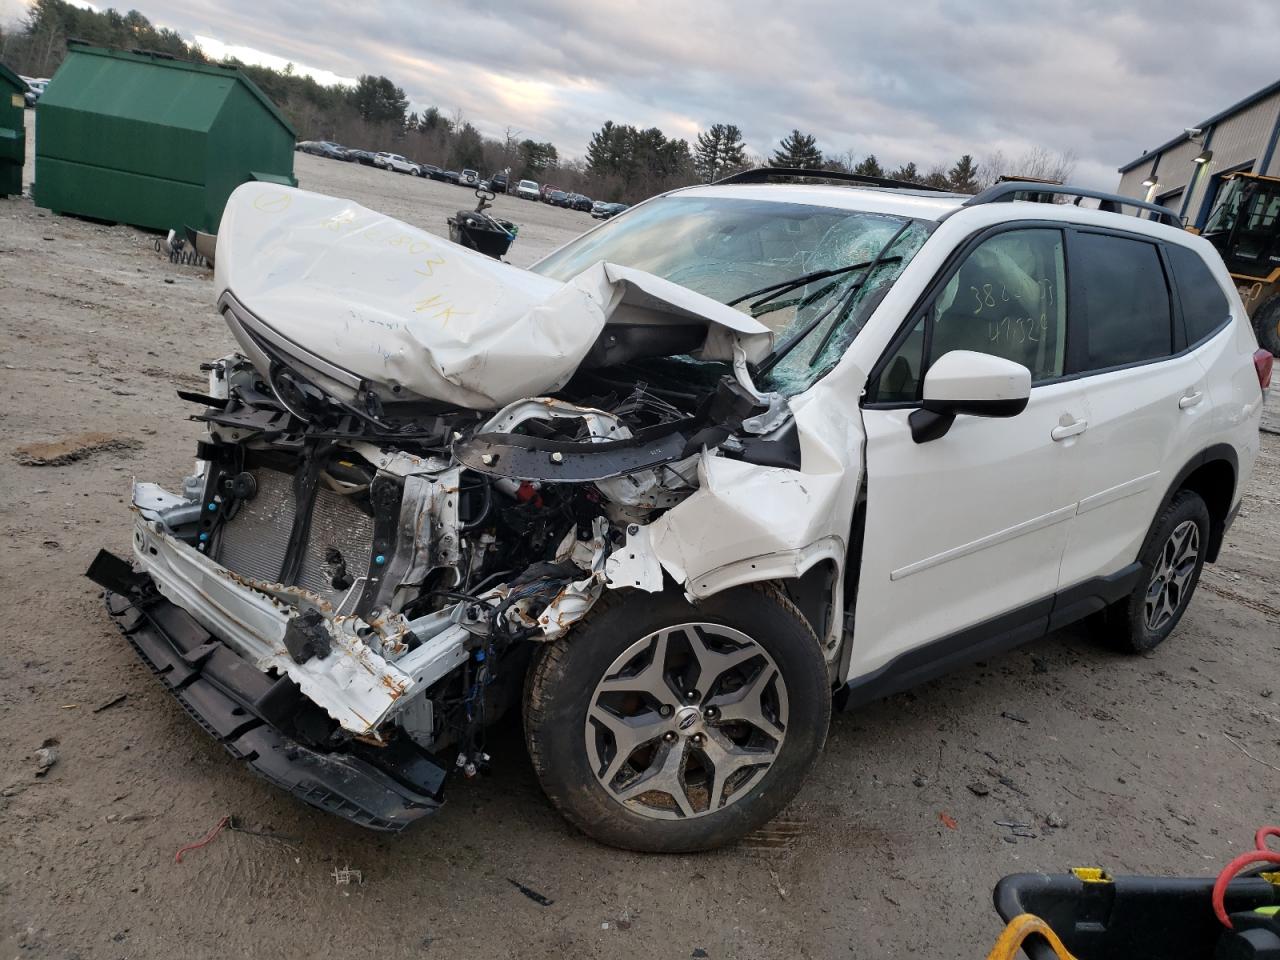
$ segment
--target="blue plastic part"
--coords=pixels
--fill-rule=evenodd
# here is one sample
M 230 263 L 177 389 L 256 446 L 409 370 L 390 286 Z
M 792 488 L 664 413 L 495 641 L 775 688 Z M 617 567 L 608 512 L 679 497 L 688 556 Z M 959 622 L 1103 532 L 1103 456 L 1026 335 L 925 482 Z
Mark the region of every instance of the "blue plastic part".
M 380 566 L 385 564 L 386 560 L 385 555 L 379 554 L 374 557 L 374 564 Z
M 207 506 L 207 511 L 213 512 L 217 510 L 217 506 L 216 502 L 210 502 Z
M 202 542 L 207 542 L 209 539 L 209 534 L 206 532 L 201 532 L 199 535 L 199 540 Z

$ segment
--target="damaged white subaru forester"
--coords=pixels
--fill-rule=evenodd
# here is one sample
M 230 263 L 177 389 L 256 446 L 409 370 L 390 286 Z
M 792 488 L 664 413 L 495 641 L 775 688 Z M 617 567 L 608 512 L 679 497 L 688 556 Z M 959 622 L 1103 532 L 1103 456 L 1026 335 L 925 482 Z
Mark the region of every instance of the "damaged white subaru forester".
M 257 773 L 311 804 L 374 829 L 398 830 L 438 808 L 448 774 L 472 775 L 487 764 L 485 729 L 521 705 L 529 752 L 546 794 L 571 822 L 599 841 L 641 851 L 691 851 L 728 843 L 773 817 L 796 793 L 823 746 L 832 707 L 861 704 L 1087 616 L 1122 648 L 1145 652 L 1169 636 L 1186 609 L 1204 562 L 1214 560 L 1253 467 L 1269 368 L 1218 254 L 1155 206 L 1122 216 L 1117 199 L 1095 194 L 1103 209 L 1022 199 L 1082 191 L 1007 183 L 972 198 L 866 179 L 823 185 L 760 171 L 648 200 L 523 271 L 341 200 L 258 182 L 239 187 L 226 207 L 216 248 L 216 302 L 241 351 L 209 364 L 207 393 L 182 392 L 204 425 L 193 474 L 176 493 L 136 483 L 133 563 L 102 552 L 90 570 L 129 641 L 196 720 Z

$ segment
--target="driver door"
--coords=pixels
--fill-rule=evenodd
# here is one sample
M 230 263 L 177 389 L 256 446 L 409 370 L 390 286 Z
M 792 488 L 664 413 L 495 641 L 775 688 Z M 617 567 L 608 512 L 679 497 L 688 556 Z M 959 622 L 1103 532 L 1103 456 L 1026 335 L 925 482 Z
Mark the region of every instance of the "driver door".
M 1076 381 L 1063 379 L 1066 327 L 1065 241 L 1058 226 L 998 227 L 975 240 L 954 268 L 940 276 L 932 295 L 874 370 L 862 411 L 866 437 L 866 518 L 851 654 L 846 679 L 863 678 L 873 697 L 906 687 L 998 645 L 1029 639 L 1045 631 L 1078 496 L 1076 443 L 1071 425 L 1086 418 L 1084 390 Z M 959 415 L 945 436 L 922 443 L 914 441 L 907 417 L 919 407 L 923 377 L 933 359 L 958 349 L 992 353 L 1028 366 L 1033 376 L 1029 403 L 1022 413 L 1006 420 Z

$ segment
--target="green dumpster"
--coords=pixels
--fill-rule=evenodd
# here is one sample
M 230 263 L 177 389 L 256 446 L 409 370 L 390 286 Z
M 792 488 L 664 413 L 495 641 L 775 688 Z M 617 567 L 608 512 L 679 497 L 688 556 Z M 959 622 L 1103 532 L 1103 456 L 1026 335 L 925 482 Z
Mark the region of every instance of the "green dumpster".
M 22 194 L 22 173 L 25 157 L 24 95 L 27 89 L 26 83 L 4 65 L 0 63 L 0 197 Z
M 37 104 L 35 177 L 31 192 L 37 205 L 54 211 L 160 230 L 187 227 L 215 234 L 228 196 L 239 185 L 254 178 L 297 185 L 293 173 L 294 130 L 268 97 L 240 71 L 151 54 L 122 52 L 74 43 Z

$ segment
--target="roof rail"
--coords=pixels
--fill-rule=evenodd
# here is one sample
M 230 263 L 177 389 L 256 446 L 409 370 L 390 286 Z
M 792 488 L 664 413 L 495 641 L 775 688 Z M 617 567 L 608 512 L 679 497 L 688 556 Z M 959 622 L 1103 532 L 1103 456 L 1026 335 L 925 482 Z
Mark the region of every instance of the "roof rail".
M 852 173 L 807 168 L 767 167 L 749 169 L 714 181 L 712 185 L 734 185 L 764 183 L 774 178 L 787 177 L 802 179 L 812 179 L 833 180 L 883 188 L 920 190 L 934 192 L 949 192 L 944 189 L 924 184 Z
M 1076 206 L 1082 198 L 1096 199 L 1100 201 L 1098 209 L 1105 212 L 1122 213 L 1122 206 L 1128 206 L 1155 214 L 1154 219 L 1180 229 L 1184 225 L 1175 212 L 1158 205 L 1129 197 L 1072 186 L 1048 184 L 1036 181 L 1008 181 L 994 184 L 963 203 L 961 207 L 969 207 L 998 202 L 1009 202 L 1018 199 L 1020 194 L 1056 195 L 1076 197 Z M 940 221 L 956 211 L 951 211 L 939 218 Z

